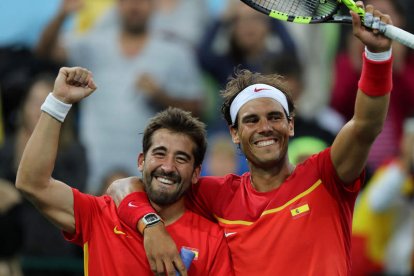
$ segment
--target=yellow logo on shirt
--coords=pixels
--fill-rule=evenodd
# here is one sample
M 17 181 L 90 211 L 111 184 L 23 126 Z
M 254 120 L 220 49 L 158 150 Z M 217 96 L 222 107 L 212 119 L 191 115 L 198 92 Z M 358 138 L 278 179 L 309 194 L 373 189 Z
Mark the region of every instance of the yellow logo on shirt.
M 117 226 L 115 226 L 113 230 L 115 234 L 120 235 L 126 235 L 124 232 L 117 229 Z

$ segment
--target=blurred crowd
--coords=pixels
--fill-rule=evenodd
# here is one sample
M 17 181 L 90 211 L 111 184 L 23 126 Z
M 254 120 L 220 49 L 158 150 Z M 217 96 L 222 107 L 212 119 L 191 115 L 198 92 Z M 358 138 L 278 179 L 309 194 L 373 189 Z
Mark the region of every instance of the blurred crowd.
M 39 117 L 41 104 L 52 89 L 57 70 L 63 66 L 82 66 L 93 72 L 99 91 L 73 108 L 63 127 L 60 149 L 53 176 L 82 191 L 98 195 L 105 193 L 106 188 L 114 179 L 139 174 L 136 165 L 143 128 L 155 113 L 169 106 L 179 107 L 192 112 L 208 125 L 209 147 L 203 169 L 205 175 L 243 174 L 247 169 L 246 160 L 232 142 L 225 122 L 220 116 L 221 99 L 219 93 L 230 76 L 239 69 L 245 68 L 263 73 L 277 73 L 283 75 L 290 88 L 298 110 L 295 119 L 295 135 L 290 141 L 289 154 L 291 162 L 295 164 L 331 145 L 335 136 L 352 114 L 361 67 L 362 44 L 352 38 L 351 27 L 336 24 L 302 25 L 277 21 L 259 13 L 237 0 L 37 0 L 2 0 L 0 6 L 0 275 L 82 275 L 82 250 L 64 241 L 62 234 L 29 205 L 14 188 L 16 172 L 24 147 Z M 394 42 L 393 88 L 390 106 L 384 129 L 373 146 L 367 165 L 365 186 L 355 208 L 353 250 L 353 275 L 412 275 L 414 263 L 414 51 Z M 414 33 L 414 2 L 410 0 L 364 0 L 392 16 L 394 25 Z

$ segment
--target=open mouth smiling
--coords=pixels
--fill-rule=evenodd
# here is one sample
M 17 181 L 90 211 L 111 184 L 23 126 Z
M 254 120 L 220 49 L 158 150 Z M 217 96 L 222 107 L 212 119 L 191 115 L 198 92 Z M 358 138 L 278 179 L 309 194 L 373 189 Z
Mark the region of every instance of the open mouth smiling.
M 275 144 L 277 142 L 276 139 L 266 139 L 268 140 L 263 140 L 255 142 L 253 143 L 258 147 L 264 147 Z

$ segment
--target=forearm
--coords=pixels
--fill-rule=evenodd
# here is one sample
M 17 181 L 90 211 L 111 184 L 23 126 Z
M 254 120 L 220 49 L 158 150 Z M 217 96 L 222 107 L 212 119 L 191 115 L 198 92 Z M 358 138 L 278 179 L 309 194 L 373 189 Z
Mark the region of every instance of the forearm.
M 51 57 L 51 53 L 55 53 L 57 47 L 57 43 L 60 31 L 66 18 L 67 18 L 67 14 L 63 13 L 64 12 L 60 12 L 47 26 L 43 32 L 39 41 L 35 49 L 35 54 L 40 57 L 49 58 Z
M 386 117 L 389 103 L 390 95 L 392 88 L 392 57 L 391 50 L 380 53 L 373 53 L 366 49 L 363 55 L 363 66 L 360 80 L 358 84 L 359 88 L 356 100 L 354 118 L 358 126 L 360 126 L 365 138 L 369 141 L 374 140 L 381 131 Z
M 379 62 L 368 60 L 364 57 L 363 72 L 361 76 L 355 106 L 354 117 L 344 127 L 340 132 L 334 142 L 331 152 L 332 160 L 337 171 L 338 176 L 346 183 L 351 182 L 360 175 L 365 165 L 371 146 L 381 131 L 383 127 L 387 113 L 392 85 L 392 58 Z
M 32 135 L 27 144 L 22 157 L 17 174 L 16 182 L 16 186 L 18 189 L 31 196 L 35 196 L 45 189 L 47 189 L 50 183 L 57 152 L 61 123 L 43 111 Z

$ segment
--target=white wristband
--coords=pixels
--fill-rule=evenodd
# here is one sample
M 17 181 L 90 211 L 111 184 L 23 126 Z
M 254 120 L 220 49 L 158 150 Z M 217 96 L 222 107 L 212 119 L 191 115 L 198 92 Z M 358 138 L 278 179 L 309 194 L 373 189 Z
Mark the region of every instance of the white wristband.
M 54 118 L 63 123 L 65 118 L 69 111 L 72 105 L 73 104 L 68 104 L 63 102 L 59 100 L 51 93 L 49 93 L 41 107 L 41 110 L 47 113 L 53 117 Z
M 385 61 L 390 59 L 392 55 L 392 49 L 391 47 L 388 51 L 376 53 L 370 52 L 365 46 L 365 54 L 367 58 L 368 59 L 374 61 Z

